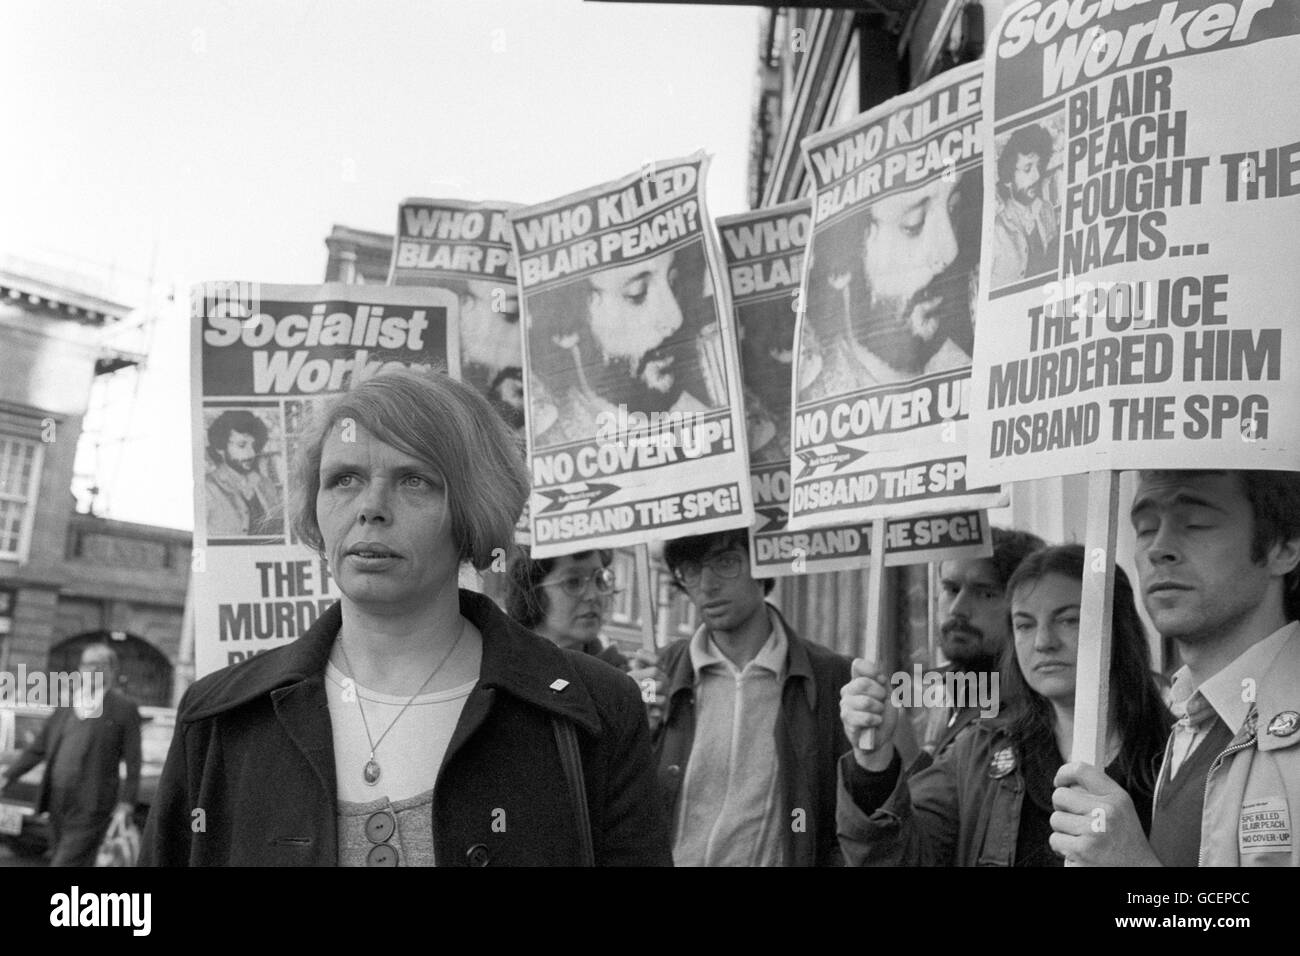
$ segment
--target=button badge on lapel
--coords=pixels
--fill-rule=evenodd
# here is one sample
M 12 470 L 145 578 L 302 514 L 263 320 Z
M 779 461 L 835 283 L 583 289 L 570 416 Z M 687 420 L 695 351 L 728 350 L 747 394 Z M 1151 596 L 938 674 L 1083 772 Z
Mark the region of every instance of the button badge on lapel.
M 989 770 L 989 776 L 994 779 L 1000 779 L 1011 773 L 1015 768 L 1016 764 L 1014 752 L 1010 746 L 1001 749 L 994 753 L 990 761 Z
M 1293 735 L 1300 727 L 1300 714 L 1295 711 L 1285 711 L 1276 715 L 1270 722 L 1267 728 L 1267 733 L 1274 736 L 1283 737 Z

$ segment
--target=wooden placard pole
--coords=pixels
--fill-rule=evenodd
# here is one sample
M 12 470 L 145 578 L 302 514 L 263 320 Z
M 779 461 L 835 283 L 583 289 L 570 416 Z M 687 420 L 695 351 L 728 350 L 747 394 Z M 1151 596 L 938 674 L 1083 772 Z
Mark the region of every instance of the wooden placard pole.
M 930 562 L 927 567 L 927 661 L 932 663 L 936 660 L 938 650 L 940 646 L 940 628 L 938 594 L 939 596 L 939 562 Z
M 656 605 L 655 596 L 652 592 L 652 585 L 648 544 L 643 543 L 635 546 L 636 575 L 640 609 L 642 648 L 652 653 L 656 649 L 654 616 Z
M 1108 470 L 1089 473 L 1085 558 L 1080 614 L 1080 626 L 1077 653 L 1073 736 L 1070 760 L 1086 762 L 1104 771 L 1106 763 L 1113 600 L 1119 483 L 1119 472 Z M 1067 860 L 1066 866 L 1076 865 Z
M 1077 658 L 1073 736 L 1070 760 L 1086 762 L 1104 771 L 1106 763 L 1112 623 L 1119 489 L 1119 472 L 1106 469 L 1089 475 L 1085 562 L 1080 613 L 1080 626 Z
M 865 661 L 879 663 L 880 633 L 884 619 L 885 537 L 886 519 L 878 518 L 872 521 L 870 560 L 867 571 L 867 600 L 863 655 Z M 874 750 L 877 744 L 875 727 L 863 731 L 859 738 L 859 748 L 865 751 Z

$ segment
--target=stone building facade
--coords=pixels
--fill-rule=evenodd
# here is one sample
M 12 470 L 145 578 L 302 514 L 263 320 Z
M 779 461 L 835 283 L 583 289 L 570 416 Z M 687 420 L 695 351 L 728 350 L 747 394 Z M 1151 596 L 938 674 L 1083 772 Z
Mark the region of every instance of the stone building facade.
M 96 375 L 111 374 L 144 358 L 106 345 L 106 334 L 130 315 L 131 307 L 113 300 L 89 278 L 10 258 L 0 260 L 0 670 L 73 669 L 82 646 L 92 640 L 107 640 L 115 646 L 123 663 L 125 689 L 142 703 L 164 705 L 172 702 L 175 662 L 181 655 L 181 632 L 190 561 L 191 533 L 116 521 L 76 513 L 71 488 L 79 437 Z

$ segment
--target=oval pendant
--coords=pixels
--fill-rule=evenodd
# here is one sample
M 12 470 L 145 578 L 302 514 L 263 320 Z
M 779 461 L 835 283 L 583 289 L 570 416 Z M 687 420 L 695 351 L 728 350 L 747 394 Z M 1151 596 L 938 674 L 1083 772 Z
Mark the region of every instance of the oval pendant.
M 376 785 L 380 778 L 381 774 L 381 770 L 379 764 L 372 757 L 365 765 L 363 771 L 363 778 L 366 784 L 372 786 Z

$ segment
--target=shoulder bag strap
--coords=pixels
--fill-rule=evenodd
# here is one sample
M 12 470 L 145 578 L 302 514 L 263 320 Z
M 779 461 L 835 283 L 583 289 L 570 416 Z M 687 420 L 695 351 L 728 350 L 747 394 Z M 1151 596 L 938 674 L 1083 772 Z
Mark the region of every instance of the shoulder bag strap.
M 571 722 L 556 715 L 551 720 L 567 783 L 572 796 L 580 844 L 581 866 L 595 867 L 595 859 L 581 758 L 575 731 Z

